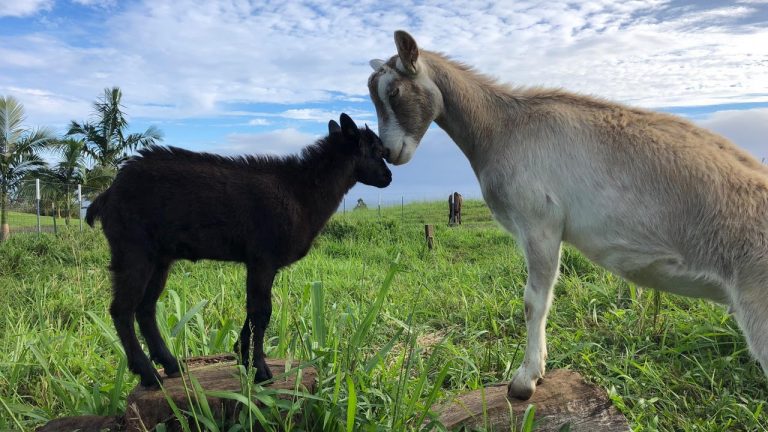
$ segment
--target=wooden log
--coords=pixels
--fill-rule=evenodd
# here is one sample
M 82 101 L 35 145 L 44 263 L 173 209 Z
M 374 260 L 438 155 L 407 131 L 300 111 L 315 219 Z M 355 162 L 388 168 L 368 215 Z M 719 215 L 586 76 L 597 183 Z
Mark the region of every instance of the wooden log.
M 179 409 L 184 410 L 190 409 L 189 398 L 184 386 L 190 387 L 189 375 L 194 376 L 202 388 L 208 391 L 222 391 L 241 392 L 241 382 L 234 355 L 228 354 L 191 358 L 186 361 L 187 372 L 181 378 L 164 378 L 163 388 Z M 173 421 L 174 415 L 163 391 L 138 387 L 127 397 L 125 423 L 125 430 L 129 432 L 151 430 L 161 422 Z M 286 377 L 269 385 L 269 389 L 293 390 L 297 388 L 302 391 L 313 393 L 316 385 L 316 369 L 308 367 L 290 374 Z M 208 396 L 207 401 L 216 418 L 235 418 L 242 406 L 238 402 L 228 399 Z M 267 359 L 267 363 L 275 376 L 286 373 L 286 361 L 278 359 Z M 281 398 L 290 399 L 291 395 L 277 395 Z M 290 367 L 294 368 L 298 367 L 298 362 L 293 362 Z M 300 374 L 301 380 L 297 387 L 296 380 Z M 261 405 L 255 399 L 256 404 Z M 168 430 L 174 430 L 173 426 Z
M 572 432 L 626 432 L 630 430 L 627 420 L 614 406 L 604 390 L 588 383 L 576 372 L 564 369 L 549 371 L 545 378 L 538 386 L 532 398 L 527 401 L 506 398 L 507 383 L 494 385 L 456 397 L 450 401 L 432 407 L 435 412 L 439 414 L 439 419 L 449 431 L 462 427 L 472 431 L 479 428 L 497 431 L 510 431 L 512 425 L 519 430 L 525 411 L 530 404 L 535 405 L 535 428 L 537 432 L 558 431 L 568 423 Z
M 75 431 L 82 432 L 115 432 L 123 430 L 123 416 L 91 416 L 80 416 L 64 417 L 52 420 L 34 431 L 39 432 L 71 432 Z
M 428 224 L 426 225 L 425 226 L 425 237 L 428 248 L 428 249 L 432 250 L 434 245 L 434 226 L 429 224 Z

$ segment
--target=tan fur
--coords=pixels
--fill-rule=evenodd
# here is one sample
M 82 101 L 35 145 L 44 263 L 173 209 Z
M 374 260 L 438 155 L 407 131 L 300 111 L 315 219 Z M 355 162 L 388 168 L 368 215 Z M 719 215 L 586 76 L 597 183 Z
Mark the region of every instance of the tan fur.
M 534 392 L 536 380 L 543 376 L 546 351 L 544 327 L 557 274 L 561 242 L 570 242 L 595 262 L 640 285 L 688 296 L 708 298 L 731 306 L 753 352 L 768 375 L 768 168 L 726 139 L 677 116 L 629 107 L 602 99 L 555 89 L 510 87 L 501 84 L 437 53 L 418 49 L 409 34 L 398 31 L 395 38 L 399 53 L 373 74 L 368 84 L 379 115 L 381 137 L 395 164 L 408 162 L 422 136 L 415 134 L 433 120 L 446 131 L 467 156 L 479 180 L 485 199 L 498 221 L 516 237 L 527 259 L 529 274 L 525 294 L 528 341 L 525 358 L 509 387 L 510 395 L 527 398 Z M 377 89 L 379 79 L 402 90 L 396 99 L 383 101 Z M 413 97 L 402 89 L 420 87 Z M 396 121 L 380 114 L 389 109 Z M 426 103 L 423 94 L 429 94 L 431 103 Z M 409 62 L 414 68 L 400 67 Z M 401 120 L 405 111 L 410 119 Z

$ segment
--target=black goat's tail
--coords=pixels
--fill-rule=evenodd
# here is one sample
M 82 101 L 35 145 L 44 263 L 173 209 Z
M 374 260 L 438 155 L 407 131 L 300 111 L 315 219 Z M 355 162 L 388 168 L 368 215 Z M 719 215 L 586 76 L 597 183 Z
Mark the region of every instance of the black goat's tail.
M 94 226 L 95 220 L 100 218 L 102 209 L 108 197 L 110 191 L 108 188 L 107 190 L 98 195 L 91 203 L 88 207 L 86 212 L 85 219 L 88 225 L 92 227 Z

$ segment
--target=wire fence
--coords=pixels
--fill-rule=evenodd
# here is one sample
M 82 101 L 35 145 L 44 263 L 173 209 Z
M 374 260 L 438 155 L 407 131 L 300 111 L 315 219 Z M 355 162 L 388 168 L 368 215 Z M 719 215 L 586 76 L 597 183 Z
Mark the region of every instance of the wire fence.
M 9 231 L 8 235 L 36 233 L 56 233 L 62 230 L 86 230 L 85 215 L 87 208 L 101 190 L 76 184 L 55 183 L 36 179 L 23 182 L 9 197 L 6 216 Z M 338 217 L 348 215 L 356 220 L 384 218 L 393 219 L 405 224 L 440 223 L 449 221 L 449 209 L 447 199 L 411 194 L 388 194 L 351 194 L 344 197 L 337 210 Z M 469 223 L 491 223 L 488 211 L 475 211 L 468 207 L 470 211 L 465 221 Z M 436 201 L 445 201 L 445 214 L 441 211 L 437 215 L 433 207 Z M 444 197 L 450 194 L 447 190 Z M 471 208 L 474 204 L 467 203 Z
M 24 233 L 57 232 L 64 229 L 83 229 L 85 212 L 86 208 L 99 192 L 99 190 L 76 184 L 67 184 L 41 181 L 37 179 L 23 182 L 9 197 L 7 208 L 6 219 L 10 235 Z

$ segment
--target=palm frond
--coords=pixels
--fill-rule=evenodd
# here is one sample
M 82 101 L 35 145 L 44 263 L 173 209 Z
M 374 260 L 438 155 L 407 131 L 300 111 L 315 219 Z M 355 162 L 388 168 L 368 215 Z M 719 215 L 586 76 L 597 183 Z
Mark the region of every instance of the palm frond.
M 0 155 L 8 156 L 13 150 L 15 143 L 19 141 L 26 132 L 21 123 L 25 120 L 25 116 L 23 106 L 16 99 L 10 96 L 0 97 Z

